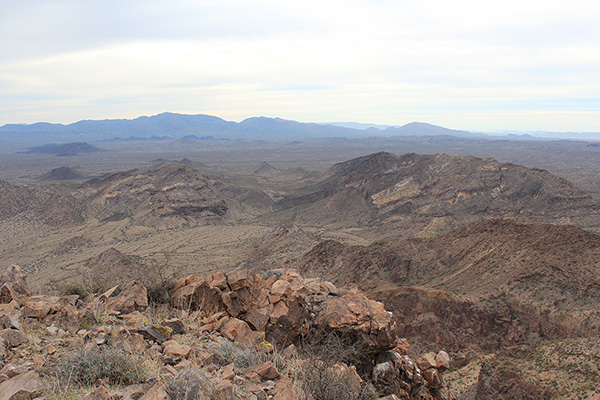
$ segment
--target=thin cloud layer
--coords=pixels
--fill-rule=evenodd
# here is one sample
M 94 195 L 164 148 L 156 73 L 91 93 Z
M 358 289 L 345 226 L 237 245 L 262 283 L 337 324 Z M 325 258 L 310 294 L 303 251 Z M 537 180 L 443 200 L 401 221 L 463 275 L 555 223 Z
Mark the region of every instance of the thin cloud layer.
M 600 15 L 600 6 L 588 1 L 574 0 L 567 5 L 533 1 L 506 1 L 498 4 L 472 1 L 370 2 L 364 1 L 292 2 L 270 1 L 55 1 L 0 1 L 0 37 L 9 38 L 0 42 L 0 124 L 43 121 L 72 122 L 80 119 L 129 118 L 168 111 L 211 114 L 235 121 L 258 114 L 314 122 L 340 120 L 400 124 L 418 120 L 461 129 L 528 129 L 597 131 L 600 124 L 600 30 L 594 16 Z

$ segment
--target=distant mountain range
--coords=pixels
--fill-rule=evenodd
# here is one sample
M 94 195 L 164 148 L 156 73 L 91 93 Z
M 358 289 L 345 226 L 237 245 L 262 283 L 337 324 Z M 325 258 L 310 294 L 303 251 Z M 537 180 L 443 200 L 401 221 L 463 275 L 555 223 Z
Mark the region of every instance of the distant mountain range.
M 173 113 L 162 113 L 151 117 L 143 116 L 133 119 L 85 120 L 66 125 L 42 122 L 31 124 L 7 124 L 0 127 L 0 142 L 22 142 L 41 141 L 63 143 L 77 141 L 125 141 L 187 139 L 210 141 L 233 139 L 277 141 L 323 138 L 350 138 L 412 136 L 447 136 L 477 139 L 495 138 L 502 136 L 511 139 L 600 139 L 600 132 L 547 132 L 539 131 L 526 133 L 522 132 L 508 132 L 490 134 L 450 129 L 422 122 L 414 122 L 401 126 L 393 126 L 352 122 L 306 123 L 278 118 L 260 117 L 252 117 L 239 122 L 228 121 L 214 116 L 200 114 L 192 115 Z
M 352 138 L 374 136 L 436 136 L 443 135 L 459 137 L 486 137 L 482 134 L 453 130 L 429 124 L 415 122 L 399 127 L 388 127 L 383 130 L 371 126 L 367 130 L 329 124 L 305 123 L 278 118 L 252 117 L 238 123 L 207 115 L 190 115 L 171 113 L 163 113 L 149 117 L 144 116 L 130 120 L 125 119 L 105 120 L 85 120 L 66 125 L 40 122 L 32 124 L 8 124 L 0 127 L 0 140 L 20 142 L 36 141 L 40 140 L 58 142 L 105 140 L 160 140 L 190 138 L 204 140 L 239 139 L 252 140 L 285 140 L 307 138 L 347 137 Z

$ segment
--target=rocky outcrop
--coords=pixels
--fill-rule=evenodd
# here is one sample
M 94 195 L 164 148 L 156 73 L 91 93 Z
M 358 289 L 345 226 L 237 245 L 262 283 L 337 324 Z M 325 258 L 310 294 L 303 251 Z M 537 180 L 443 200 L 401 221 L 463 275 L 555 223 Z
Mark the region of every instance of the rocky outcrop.
M 440 352 L 415 361 L 408 356 L 409 342 L 397 338 L 392 316 L 381 303 L 369 299 L 356 290 L 338 288 L 330 282 L 303 278 L 293 270 L 274 270 L 263 274 L 243 269 L 229 273 L 217 273 L 201 278 L 188 276 L 177 283 L 171 297 L 179 309 L 170 309 L 170 316 L 159 319 L 148 309 L 147 290 L 137 281 L 113 288 L 84 302 L 76 296 L 23 296 L 20 303 L 13 301 L 0 309 L 0 378 L 0 397 L 6 393 L 6 399 L 31 399 L 43 393 L 40 375 L 57 376 L 53 370 L 67 354 L 73 360 L 119 351 L 130 357 L 147 357 L 159 364 L 159 379 L 151 379 L 113 391 L 102 379 L 83 398 L 87 400 L 119 398 L 144 399 L 192 398 L 231 395 L 251 399 L 283 399 L 322 398 L 327 393 L 346 392 L 350 399 L 359 399 L 369 382 L 381 396 L 428 400 L 449 398 L 441 374 L 449 365 L 447 353 Z M 13 266 L 6 275 L 10 282 L 21 282 L 26 288 L 25 275 Z M 19 321 L 35 324 L 43 339 L 35 334 L 23 334 Z M 74 350 L 83 352 L 73 358 Z
M 363 351 L 372 361 L 356 366 L 364 377 L 371 380 L 382 393 L 395 394 L 401 398 L 413 398 L 432 399 L 447 396 L 440 373 L 448 368 L 449 356 L 442 351 L 427 368 L 421 368 L 408 357 L 408 346 L 396 337 L 395 326 L 391 313 L 386 311 L 382 303 L 369 299 L 363 294 L 355 290 L 339 289 L 333 284 L 316 279 L 305 279 L 292 270 L 275 270 L 262 273 L 246 270 L 240 270 L 229 274 L 218 273 L 199 279 L 189 276 L 176 283 L 172 296 L 175 305 L 186 309 L 202 319 L 202 331 L 218 330 L 222 335 L 244 347 L 263 339 L 279 348 L 294 344 L 301 347 L 304 343 L 316 343 L 314 336 L 333 334 Z M 380 361 L 373 370 L 374 360 Z
M 292 270 L 276 270 L 262 274 L 244 269 L 229 274 L 217 273 L 201 279 L 190 276 L 177 283 L 171 295 L 175 306 L 199 312 L 204 318 L 222 312 L 228 317 L 243 321 L 252 331 L 264 331 L 268 340 L 283 346 L 294 343 L 309 335 L 314 331 L 337 332 L 363 342 L 371 351 L 380 351 L 392 348 L 395 342 L 394 324 L 390 313 L 386 311 L 381 303 L 369 299 L 360 293 L 344 292 L 337 289 L 333 284 L 315 279 L 305 280 Z

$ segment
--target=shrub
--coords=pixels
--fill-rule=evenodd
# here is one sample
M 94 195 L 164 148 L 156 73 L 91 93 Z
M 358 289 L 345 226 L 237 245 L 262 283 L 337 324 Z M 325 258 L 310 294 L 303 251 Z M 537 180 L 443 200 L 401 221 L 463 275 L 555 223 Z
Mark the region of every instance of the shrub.
M 147 375 L 146 370 L 143 365 L 143 360 L 134 357 L 125 353 L 121 350 L 115 349 L 106 349 L 101 351 L 97 350 L 86 350 L 77 352 L 67 357 L 61 358 L 58 362 L 57 369 L 59 377 L 67 386 L 72 381 L 83 386 L 95 384 L 100 378 L 110 384 L 121 385 L 128 385 L 145 381 Z
M 89 292 L 88 290 L 83 283 L 79 282 L 70 282 L 65 285 L 62 290 L 62 296 L 78 295 L 82 300 L 86 298 L 88 296 Z
M 234 363 L 236 367 L 241 369 L 249 367 L 253 365 L 260 364 L 266 361 L 270 360 L 270 356 L 254 347 L 247 348 L 238 346 L 232 342 L 227 341 L 220 345 L 219 350 L 224 359 L 225 363 Z
M 316 399 L 323 400 L 367 400 L 379 398 L 378 394 L 372 385 L 368 384 L 361 385 L 360 380 L 352 370 L 344 364 L 337 364 L 333 365 L 318 359 L 305 359 L 303 360 L 297 360 L 294 365 L 290 365 L 288 371 L 299 399 L 304 400 Z

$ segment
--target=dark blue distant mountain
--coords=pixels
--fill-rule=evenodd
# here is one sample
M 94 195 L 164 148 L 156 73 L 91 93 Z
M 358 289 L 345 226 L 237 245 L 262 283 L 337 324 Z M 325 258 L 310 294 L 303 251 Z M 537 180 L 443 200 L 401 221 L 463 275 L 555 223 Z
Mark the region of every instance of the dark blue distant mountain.
M 149 117 L 141 117 L 130 120 L 125 119 L 105 120 L 86 120 L 66 125 L 45 123 L 25 124 L 10 124 L 0 127 L 0 140 L 21 141 L 42 141 L 67 142 L 71 141 L 130 140 L 157 140 L 176 139 L 211 140 L 234 139 L 257 140 L 292 140 L 304 138 L 331 138 L 340 137 L 353 138 L 371 136 L 416 135 L 443 135 L 480 137 L 484 135 L 461 131 L 456 131 L 428 124 L 414 123 L 399 127 L 392 127 L 382 130 L 373 128 L 364 130 L 338 126 L 312 123 L 303 123 L 279 118 L 253 117 L 238 123 L 207 115 L 190 115 L 170 113 L 164 113 Z
M 42 146 L 30 148 L 27 150 L 20 153 L 27 154 L 45 154 L 61 156 L 71 156 L 80 154 L 100 152 L 106 151 L 88 143 L 80 142 L 75 143 L 59 144 L 49 144 Z

